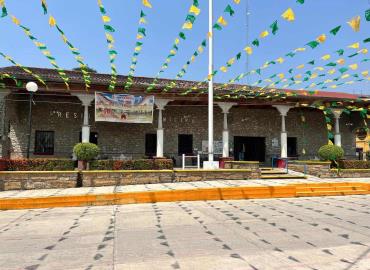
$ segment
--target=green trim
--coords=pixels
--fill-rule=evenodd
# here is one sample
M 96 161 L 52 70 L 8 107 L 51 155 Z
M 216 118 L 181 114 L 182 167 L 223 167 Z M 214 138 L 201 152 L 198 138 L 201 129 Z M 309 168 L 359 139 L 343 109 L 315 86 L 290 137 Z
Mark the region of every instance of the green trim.
M 249 169 L 213 169 L 215 170 L 209 169 L 192 169 L 184 170 L 180 169 L 176 169 L 173 171 L 177 173 L 186 172 L 200 173 L 203 172 L 213 172 L 217 173 L 228 172 L 250 172 L 253 170 Z
M 306 160 L 307 161 L 303 160 L 297 160 L 292 162 L 290 162 L 294 164 L 295 163 L 303 164 L 314 165 L 329 165 L 332 163 L 329 161 L 322 161 Z
M 80 172 L 84 174 L 87 173 L 171 173 L 174 171 L 172 170 L 91 170 L 87 171 L 82 171 Z
M 0 175 L 3 174 L 54 174 L 63 174 L 67 173 L 72 174 L 78 174 L 78 171 L 0 171 Z
M 242 164 L 259 164 L 259 161 L 225 161 L 225 163 L 229 163 Z

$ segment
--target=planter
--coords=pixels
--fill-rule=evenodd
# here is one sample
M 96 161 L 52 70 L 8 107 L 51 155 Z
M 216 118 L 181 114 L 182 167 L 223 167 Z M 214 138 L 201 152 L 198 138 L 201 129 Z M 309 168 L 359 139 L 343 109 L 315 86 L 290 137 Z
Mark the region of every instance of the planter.
M 221 168 L 225 168 L 225 162 L 232 161 L 235 159 L 232 157 L 220 157 L 219 160 L 219 167 Z
M 8 161 L 6 160 L 0 160 L 0 171 L 7 171 L 8 169 Z

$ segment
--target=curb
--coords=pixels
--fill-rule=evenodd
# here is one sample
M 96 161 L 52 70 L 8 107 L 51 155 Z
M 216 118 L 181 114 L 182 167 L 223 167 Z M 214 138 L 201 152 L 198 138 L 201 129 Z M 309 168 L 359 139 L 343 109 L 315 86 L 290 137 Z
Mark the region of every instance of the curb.
M 188 201 L 215 200 L 230 200 L 253 199 L 286 198 L 320 196 L 337 196 L 370 194 L 370 184 L 366 183 L 328 183 L 308 184 L 294 184 L 283 186 L 258 186 L 238 187 L 206 188 L 179 190 L 151 191 L 135 192 L 104 194 L 95 195 L 93 194 L 85 195 L 63 196 L 44 197 L 22 198 L 0 199 L 0 210 L 10 210 L 40 208 L 69 207 L 95 206 L 133 204 L 163 202 Z

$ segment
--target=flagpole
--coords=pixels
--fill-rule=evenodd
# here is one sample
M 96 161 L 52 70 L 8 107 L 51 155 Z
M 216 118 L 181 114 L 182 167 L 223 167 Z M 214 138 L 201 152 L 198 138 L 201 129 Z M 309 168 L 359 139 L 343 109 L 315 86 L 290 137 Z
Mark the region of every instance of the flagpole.
M 213 126 L 213 0 L 209 0 L 209 28 L 208 39 L 209 43 L 208 46 L 209 50 L 208 69 L 208 161 L 211 161 L 210 162 L 214 161 L 214 136 L 213 131 L 214 133 Z

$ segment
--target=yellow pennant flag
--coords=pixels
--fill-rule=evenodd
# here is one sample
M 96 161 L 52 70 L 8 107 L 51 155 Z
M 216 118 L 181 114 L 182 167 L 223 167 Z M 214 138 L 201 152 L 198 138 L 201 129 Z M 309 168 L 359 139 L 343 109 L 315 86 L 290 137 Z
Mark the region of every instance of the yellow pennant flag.
M 328 71 L 328 74 L 332 75 L 333 74 L 337 71 L 334 69 L 332 69 Z
M 348 22 L 347 22 L 354 31 L 357 32 L 360 30 L 360 26 L 361 18 L 360 16 L 357 16 L 353 18 Z
M 260 34 L 260 38 L 264 38 L 268 36 L 269 34 L 270 33 L 266 30 L 264 31 Z
M 322 60 L 326 60 L 325 61 L 330 59 L 332 57 L 328 54 L 327 54 L 322 57 L 321 58 Z
M 356 64 L 349 65 L 349 69 L 350 68 L 353 70 L 357 70 L 358 68 L 358 64 L 354 63 Z
M 300 48 L 298 48 L 293 51 L 295 52 L 302 52 L 306 50 L 306 48 L 302 47 Z
M 140 34 L 137 34 L 136 36 L 136 40 L 137 38 L 138 40 L 143 38 L 144 37 Z
M 304 68 L 304 64 L 300 64 L 302 65 L 297 66 L 297 69 L 301 69 Z
M 234 0 L 234 3 L 239 4 L 240 2 L 240 0 Z
M 224 16 L 220 16 L 217 21 L 219 23 L 224 26 L 228 25 L 227 24 L 227 21 L 222 17 Z
M 49 19 L 49 24 L 52 28 L 53 27 L 56 25 L 56 21 L 54 17 L 52 16 L 50 16 Z
M 277 62 L 281 64 L 282 62 L 283 64 L 284 60 L 282 57 L 278 57 L 280 58 L 276 59 Z
M 175 44 L 177 45 L 181 42 L 180 41 L 177 37 L 175 40 Z
M 368 49 L 364 48 L 365 49 L 361 49 L 360 51 L 357 52 L 361 53 L 366 54 L 368 53 Z
M 315 67 L 314 69 L 316 70 L 323 71 L 325 69 L 322 67 Z
M 353 81 L 349 81 L 344 83 L 346 84 L 350 85 L 348 84 L 353 84 L 355 82 Z
M 301 78 L 302 78 L 302 74 L 298 74 L 294 77 L 298 79 Z
M 345 74 L 340 77 L 343 79 L 345 79 L 351 76 L 349 74 Z
M 192 29 L 193 25 L 191 22 L 188 21 L 184 23 L 182 28 L 185 29 Z
M 137 52 L 141 51 L 142 47 L 141 46 L 137 46 L 137 48 L 136 46 L 134 50 Z
M 281 79 L 283 79 L 285 77 L 284 73 L 279 73 L 277 76 Z
M 360 46 L 359 42 L 355 43 L 351 44 L 353 45 L 348 46 L 348 48 L 358 49 Z
M 365 77 L 367 77 L 369 75 L 369 71 L 364 71 L 360 73 Z
M 332 85 L 329 87 L 334 89 L 337 88 L 337 85 L 333 84 L 335 85 Z
M 139 24 L 146 24 L 147 22 L 145 18 L 143 16 L 141 19 L 140 17 Z
M 152 8 L 152 6 L 150 2 L 148 1 L 150 0 L 142 0 L 142 3 L 145 7 Z
M 202 46 L 199 46 L 197 50 L 198 50 L 199 53 L 202 53 L 204 50 Z
M 228 60 L 227 64 L 231 65 L 234 64 L 235 60 L 235 58 L 232 58 Z
M 253 53 L 253 49 L 250 47 L 248 46 L 244 48 L 244 49 L 248 55 L 251 55 Z
M 326 41 L 326 36 L 327 35 L 324 34 L 320 35 L 317 39 L 318 42 L 322 43 Z
M 111 18 L 109 16 L 105 15 L 103 15 L 102 18 L 103 22 L 106 23 L 107 23 L 111 21 Z
M 285 20 L 290 21 L 294 21 L 295 19 L 295 15 L 292 9 L 290 8 L 289 8 L 281 15 Z
M 200 11 L 201 10 L 197 7 L 193 5 L 192 5 L 189 10 L 190 13 L 192 13 L 197 16 L 198 14 L 199 16 Z
M 329 79 L 328 79 L 324 81 L 325 84 L 333 82 L 333 80 Z
M 345 61 L 342 57 L 341 59 L 339 59 L 338 58 L 337 63 L 341 65 L 345 64 Z
M 14 24 L 19 25 L 20 25 L 20 22 L 15 16 L 11 15 L 12 21 Z
M 313 73 L 310 78 L 310 79 L 314 79 L 318 77 L 318 73 Z

